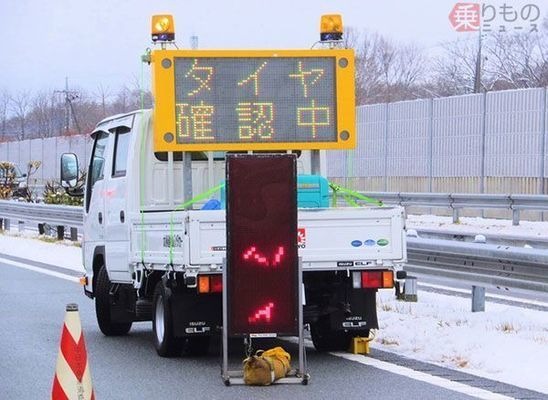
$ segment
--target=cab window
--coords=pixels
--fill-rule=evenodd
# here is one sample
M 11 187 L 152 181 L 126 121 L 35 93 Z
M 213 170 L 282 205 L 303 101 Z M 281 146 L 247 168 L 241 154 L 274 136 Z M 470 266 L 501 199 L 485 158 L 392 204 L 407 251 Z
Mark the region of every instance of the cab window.
M 115 129 L 115 137 L 114 154 L 112 172 L 112 177 L 121 177 L 126 175 L 128 154 L 129 147 L 130 133 L 130 128 L 123 126 Z
M 89 211 L 90 202 L 92 194 L 94 184 L 99 180 L 103 179 L 103 175 L 105 160 L 105 151 L 108 140 L 108 133 L 100 131 L 96 135 L 91 161 L 88 172 L 89 175 L 88 178 L 86 194 L 86 211 Z

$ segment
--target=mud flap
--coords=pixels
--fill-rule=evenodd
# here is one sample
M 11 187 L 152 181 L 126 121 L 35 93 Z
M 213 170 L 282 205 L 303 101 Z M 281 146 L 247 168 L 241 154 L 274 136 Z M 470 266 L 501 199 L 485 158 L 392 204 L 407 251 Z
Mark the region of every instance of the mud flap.
M 378 322 L 376 310 L 376 290 L 352 289 L 348 291 L 346 301 L 349 305 L 348 310 L 340 309 L 330 314 L 330 324 L 332 330 L 341 330 L 356 331 L 368 329 L 378 329 Z
M 217 333 L 222 324 L 222 298 L 220 293 L 199 295 L 194 292 L 184 291 L 186 292 L 173 292 L 172 299 L 172 310 L 174 337 L 208 336 Z

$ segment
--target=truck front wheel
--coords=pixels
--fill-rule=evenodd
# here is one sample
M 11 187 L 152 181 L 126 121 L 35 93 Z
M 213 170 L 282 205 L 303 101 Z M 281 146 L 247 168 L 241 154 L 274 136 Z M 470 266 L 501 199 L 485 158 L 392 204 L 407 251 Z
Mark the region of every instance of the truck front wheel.
M 171 301 L 169 291 L 165 286 L 163 281 L 159 281 L 156 286 L 153 299 L 153 321 L 154 343 L 157 353 L 162 357 L 170 357 L 180 355 L 185 341 L 181 338 L 175 338 L 173 331 L 173 322 L 171 310 Z
M 111 284 L 104 264 L 100 269 L 98 273 L 95 289 L 95 301 L 96 315 L 99 327 L 102 333 L 107 336 L 118 336 L 127 334 L 131 328 L 133 322 L 117 322 L 113 320 L 112 315 L 110 288 Z

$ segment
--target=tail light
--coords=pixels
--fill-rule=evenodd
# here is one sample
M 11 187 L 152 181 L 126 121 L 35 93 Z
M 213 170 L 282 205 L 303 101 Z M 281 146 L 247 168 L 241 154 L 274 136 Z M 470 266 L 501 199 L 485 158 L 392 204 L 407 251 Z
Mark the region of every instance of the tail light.
M 389 288 L 393 288 L 393 271 L 384 270 L 382 271 L 358 271 L 352 273 L 352 280 L 353 288 L 359 289 L 360 288 L 366 289 Z
M 209 293 L 218 293 L 222 292 L 222 275 L 218 274 L 216 275 L 200 275 L 198 278 L 198 293 L 202 294 Z

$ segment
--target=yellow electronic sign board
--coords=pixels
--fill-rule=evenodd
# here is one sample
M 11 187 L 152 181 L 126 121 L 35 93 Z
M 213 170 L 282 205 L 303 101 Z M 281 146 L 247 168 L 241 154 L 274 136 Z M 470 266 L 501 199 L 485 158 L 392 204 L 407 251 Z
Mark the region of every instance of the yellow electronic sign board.
M 347 149 L 355 147 L 355 106 L 354 55 L 352 50 L 259 50 L 255 51 L 159 50 L 152 52 L 154 111 L 154 135 L 155 151 L 273 150 L 306 149 Z

